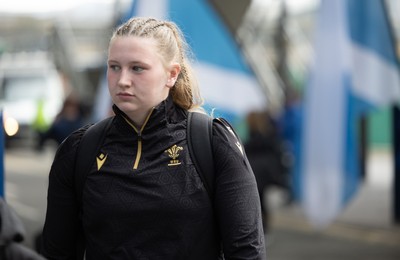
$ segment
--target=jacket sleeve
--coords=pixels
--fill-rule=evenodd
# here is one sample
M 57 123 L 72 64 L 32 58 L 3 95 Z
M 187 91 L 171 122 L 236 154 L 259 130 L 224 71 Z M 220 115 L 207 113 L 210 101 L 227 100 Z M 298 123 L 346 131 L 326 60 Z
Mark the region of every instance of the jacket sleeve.
M 42 235 L 41 252 L 47 259 L 82 259 L 83 255 L 83 234 L 80 222 L 78 202 L 76 197 L 74 172 L 76 153 L 79 143 L 85 128 L 81 128 L 72 134 L 59 146 L 50 170 L 49 177 L 47 200 L 47 211 Z
M 264 234 L 262 226 L 262 222 L 260 202 L 255 177 L 252 171 L 240 142 L 229 129 L 217 120 L 214 120 L 213 131 L 213 146 L 214 160 L 216 172 L 216 179 L 214 204 L 221 237 L 225 260 L 238 259 L 266 259 L 264 238 Z

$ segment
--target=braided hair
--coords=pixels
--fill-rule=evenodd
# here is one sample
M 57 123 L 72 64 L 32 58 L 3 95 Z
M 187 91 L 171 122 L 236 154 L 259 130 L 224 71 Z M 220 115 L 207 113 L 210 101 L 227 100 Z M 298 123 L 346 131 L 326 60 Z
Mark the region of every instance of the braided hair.
M 170 93 L 175 103 L 182 108 L 188 110 L 194 110 L 200 108 L 203 103 L 203 100 L 200 94 L 198 83 L 195 77 L 191 66 L 190 59 L 192 56 L 188 45 L 180 29 L 174 22 L 168 21 L 164 21 L 149 17 L 135 17 L 130 19 L 116 29 L 111 38 L 111 42 L 115 37 L 133 36 L 151 38 L 156 40 L 159 53 L 163 58 L 165 63 L 176 62 L 180 64 L 181 70 L 176 82 Z

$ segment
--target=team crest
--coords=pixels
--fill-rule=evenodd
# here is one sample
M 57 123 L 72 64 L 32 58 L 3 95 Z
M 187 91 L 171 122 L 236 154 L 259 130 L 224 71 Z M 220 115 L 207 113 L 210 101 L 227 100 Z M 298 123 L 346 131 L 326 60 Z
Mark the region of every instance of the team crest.
M 171 159 L 169 164 L 167 165 L 169 166 L 173 166 L 180 165 L 181 163 L 178 158 L 179 156 L 179 152 L 183 150 L 183 148 L 175 144 L 170 148 L 165 151 Z

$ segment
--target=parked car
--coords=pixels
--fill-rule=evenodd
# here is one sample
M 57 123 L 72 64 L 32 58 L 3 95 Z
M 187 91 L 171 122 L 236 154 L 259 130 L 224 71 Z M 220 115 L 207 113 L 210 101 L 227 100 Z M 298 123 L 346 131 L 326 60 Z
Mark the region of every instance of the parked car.
M 42 52 L 36 52 L 34 53 L 27 53 L 3 54 L 0 58 L 0 107 L 3 111 L 3 123 L 6 136 L 6 145 L 20 141 L 27 144 L 35 140 L 37 128 L 45 127 L 51 123 L 61 108 L 65 96 L 63 82 L 54 64 L 47 54 Z

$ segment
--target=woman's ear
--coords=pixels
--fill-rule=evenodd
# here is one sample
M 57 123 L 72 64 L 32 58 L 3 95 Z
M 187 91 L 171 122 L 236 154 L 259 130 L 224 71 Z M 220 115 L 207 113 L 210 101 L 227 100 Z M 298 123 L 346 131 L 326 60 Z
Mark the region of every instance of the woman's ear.
M 181 70 L 180 64 L 178 63 L 172 63 L 169 69 L 168 76 L 167 87 L 172 88 L 174 86 L 177 79 Z

